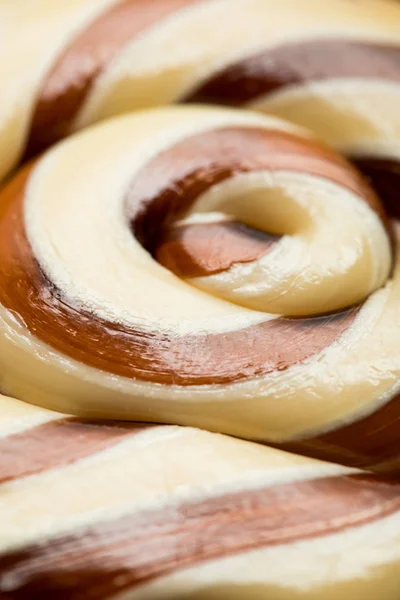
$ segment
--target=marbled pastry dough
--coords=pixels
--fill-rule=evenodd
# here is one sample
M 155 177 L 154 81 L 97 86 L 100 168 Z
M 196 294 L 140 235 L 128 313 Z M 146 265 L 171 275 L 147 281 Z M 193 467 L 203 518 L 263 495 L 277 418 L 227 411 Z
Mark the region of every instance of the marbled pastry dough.
M 352 469 L 297 456 L 221 435 L 190 428 L 132 423 L 83 420 L 41 409 L 4 397 L 0 397 L 0 593 L 1 600 L 111 600 L 169 600 L 174 599 L 273 600 L 398 600 L 400 587 L 400 483 L 381 476 L 367 475 Z
M 277 445 L 359 467 L 397 470 L 400 456 L 397 420 L 399 412 L 400 278 L 397 247 L 398 227 L 388 220 L 379 199 L 353 167 L 306 132 L 274 118 L 228 109 L 182 107 L 156 110 L 112 120 L 66 140 L 13 179 L 0 194 L 0 385 L 8 394 L 53 409 L 78 415 L 190 425 Z
M 0 178 L 12 169 L 24 153 L 32 154 L 74 130 L 123 112 L 178 102 L 211 102 L 255 107 L 310 127 L 331 143 L 362 161 L 365 169 L 387 188 L 397 176 L 400 86 L 400 5 L 388 0 L 201 0 L 38 0 L 33 2 L 15 0 L 0 7 L 2 61 L 0 67 Z

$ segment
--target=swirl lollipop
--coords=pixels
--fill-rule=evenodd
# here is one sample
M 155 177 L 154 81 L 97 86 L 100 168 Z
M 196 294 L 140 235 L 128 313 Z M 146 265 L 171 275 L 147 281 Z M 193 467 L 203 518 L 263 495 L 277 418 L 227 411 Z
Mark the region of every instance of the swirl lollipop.
M 224 432 L 363 467 L 396 470 L 398 457 L 398 398 L 400 326 L 398 308 L 399 282 L 396 248 L 397 229 L 392 230 L 377 196 L 346 161 L 302 131 L 275 119 L 225 109 L 173 108 L 116 119 L 64 142 L 13 179 L 0 195 L 0 356 L 2 388 L 10 394 L 63 412 L 100 417 L 188 424 Z

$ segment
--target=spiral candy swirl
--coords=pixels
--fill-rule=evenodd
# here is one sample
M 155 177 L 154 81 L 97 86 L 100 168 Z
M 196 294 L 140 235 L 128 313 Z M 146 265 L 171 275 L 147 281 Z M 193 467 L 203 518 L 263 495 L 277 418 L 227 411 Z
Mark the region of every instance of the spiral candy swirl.
M 180 102 L 189 106 L 148 111 L 118 118 L 72 137 L 26 166 L 0 190 L 0 389 L 26 403 L 0 395 L 0 595 L 3 600 L 82 600 L 154 600 L 216 598 L 300 600 L 399 600 L 400 508 L 398 479 L 381 474 L 367 475 L 360 468 L 400 475 L 400 318 L 399 209 L 400 169 L 400 7 L 390 0 L 122 0 L 18 1 L 0 4 L 0 35 L 4 57 L 0 65 L 0 180 L 21 161 L 85 126 L 134 110 Z M 229 105 L 235 109 L 195 107 L 203 103 Z M 263 444 L 234 439 L 211 431 L 231 434 Z
M 11 181 L 0 196 L 1 384 L 7 393 L 66 413 L 194 425 L 285 447 L 358 466 L 397 469 L 397 430 L 395 422 L 399 368 L 398 268 L 391 249 L 391 228 L 378 198 L 346 161 L 299 129 L 271 118 L 224 109 L 172 108 L 120 118 L 63 143 Z

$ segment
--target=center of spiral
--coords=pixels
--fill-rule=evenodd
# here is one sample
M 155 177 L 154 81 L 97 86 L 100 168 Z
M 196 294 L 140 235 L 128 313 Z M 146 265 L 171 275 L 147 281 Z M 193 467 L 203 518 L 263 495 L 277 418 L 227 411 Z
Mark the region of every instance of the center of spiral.
M 268 313 L 288 316 L 321 315 L 340 310 L 364 301 L 370 293 L 385 283 L 391 268 L 391 247 L 383 209 L 378 199 L 356 170 L 341 157 L 314 141 L 290 132 L 246 127 L 230 129 L 217 129 L 187 138 L 159 154 L 137 174 L 126 198 L 126 212 L 134 237 L 162 265 L 179 277 L 212 295 L 244 307 Z
M 179 224 L 168 229 L 157 248 L 155 256 L 158 262 L 180 277 L 189 278 L 206 276 L 223 272 L 238 264 L 250 263 L 262 257 L 279 240 L 279 236 L 269 234 L 236 221 L 228 220 L 221 220 L 207 223 L 187 223 Z

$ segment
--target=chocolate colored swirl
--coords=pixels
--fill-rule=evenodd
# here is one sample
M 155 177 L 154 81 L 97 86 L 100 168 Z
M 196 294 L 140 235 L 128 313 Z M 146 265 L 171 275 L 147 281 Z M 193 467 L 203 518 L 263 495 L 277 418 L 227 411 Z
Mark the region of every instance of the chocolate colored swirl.
M 217 430 L 357 466 L 397 471 L 398 454 L 395 421 L 384 416 L 397 412 L 397 365 L 393 351 L 399 346 L 400 328 L 395 314 L 398 295 L 397 237 L 378 197 L 351 165 L 304 132 L 276 119 L 222 109 L 181 108 L 150 112 L 110 122 L 62 144 L 17 175 L 0 193 L 0 359 L 3 387 L 9 394 L 71 414 L 186 424 Z M 394 443 L 373 435 L 378 426 Z

